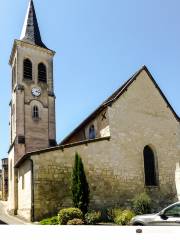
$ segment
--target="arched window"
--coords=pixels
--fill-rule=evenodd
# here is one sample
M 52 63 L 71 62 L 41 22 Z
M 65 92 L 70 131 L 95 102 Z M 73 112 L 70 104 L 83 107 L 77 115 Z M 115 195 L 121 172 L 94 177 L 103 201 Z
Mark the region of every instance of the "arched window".
M 149 146 L 146 146 L 144 149 L 144 164 L 145 180 L 145 185 L 148 186 L 157 186 L 156 170 L 154 154 L 152 150 Z
M 46 66 L 42 63 L 41 62 L 38 66 L 38 81 L 43 82 L 45 82 L 46 84 L 47 80 L 47 75 Z
M 95 129 L 94 125 L 91 125 L 89 129 L 89 139 L 95 139 L 96 137 Z
M 35 105 L 34 107 L 33 105 L 32 118 L 35 120 L 39 119 L 39 110 L 37 106 Z
M 32 63 L 29 59 L 25 59 L 24 61 L 23 68 L 23 75 L 25 79 L 32 80 Z

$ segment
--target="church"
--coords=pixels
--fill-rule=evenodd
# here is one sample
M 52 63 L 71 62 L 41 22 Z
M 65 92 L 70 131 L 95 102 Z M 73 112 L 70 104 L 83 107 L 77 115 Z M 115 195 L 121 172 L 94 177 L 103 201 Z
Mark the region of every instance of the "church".
M 179 168 L 180 156 L 180 119 L 155 81 L 145 65 L 133 75 L 60 143 L 56 143 L 55 97 L 53 79 L 53 59 L 55 52 L 47 47 L 42 40 L 34 7 L 33 0 L 30 0 L 20 40 L 15 40 L 13 46 L 9 62 L 12 69 L 12 92 L 10 106 L 10 145 L 8 153 L 8 210 L 10 214 L 18 215 L 29 221 L 37 221 L 49 216 L 56 215 L 61 208 L 72 206 L 71 189 L 71 176 L 75 153 L 78 152 L 82 158 L 90 190 L 90 209 L 101 209 L 115 206 L 128 205 L 136 194 L 147 191 L 155 202 L 162 205 L 178 200 L 177 172 Z

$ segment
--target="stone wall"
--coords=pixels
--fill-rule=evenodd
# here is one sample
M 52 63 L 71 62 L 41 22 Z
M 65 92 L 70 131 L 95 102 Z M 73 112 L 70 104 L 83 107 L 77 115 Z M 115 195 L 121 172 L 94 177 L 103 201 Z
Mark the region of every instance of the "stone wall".
M 160 94 L 158 90 L 145 71 L 142 71 L 141 73 L 122 96 L 113 105 L 109 110 L 109 117 L 111 136 L 111 140 L 115 145 L 111 148 L 118 154 L 114 154 L 114 161 L 119 161 L 120 165 L 123 170 L 123 174 L 127 179 L 130 185 L 134 184 L 133 179 L 136 176 L 138 182 L 144 183 L 144 163 L 143 150 L 145 146 L 149 145 L 154 153 L 157 164 L 157 171 L 159 186 L 157 187 L 145 188 L 153 196 L 154 200 L 160 201 L 165 204 L 176 200 L 175 173 L 176 165 L 180 160 L 180 125 L 172 112 Z
M 38 150 L 49 146 L 48 129 L 48 106 L 44 107 L 42 103 L 36 100 L 34 100 L 27 104 L 25 106 L 25 126 L 26 148 L 26 152 L 28 152 Z M 36 120 L 35 121 L 32 117 L 33 106 L 35 105 L 38 106 L 39 111 L 39 115 L 40 119 Z
M 17 169 L 14 168 L 15 162 L 15 148 L 13 147 L 9 153 L 8 158 L 8 210 L 10 214 L 16 214 L 17 206 L 17 189 Z
M 55 100 L 53 95 L 53 58 L 54 54 L 50 51 L 27 44 L 17 40 L 18 47 L 17 68 L 17 84 L 21 84 L 24 90 L 17 91 L 16 96 L 17 100 L 16 104 L 17 114 L 16 118 L 17 130 L 17 134 L 25 136 L 26 147 L 25 151 L 28 152 L 38 150 L 49 146 L 49 139 L 55 140 L 55 131 L 56 133 L 55 124 Z M 32 81 L 23 78 L 23 61 L 27 58 L 32 61 Z M 38 82 L 38 63 L 44 63 L 46 67 L 47 71 L 47 83 Z M 32 120 L 32 107 L 36 104 L 39 108 L 39 120 Z M 41 94 L 38 98 L 32 96 L 32 88 L 37 86 L 41 88 Z
M 31 161 L 26 161 L 19 170 L 18 175 L 18 190 L 19 188 L 18 195 L 18 209 L 17 214 L 22 216 L 29 221 L 31 221 L 32 200 L 32 185 L 31 181 L 32 177 L 32 170 L 31 172 L 32 166 L 31 168 L 32 164 Z
M 22 41 L 15 40 L 12 52 L 10 58 L 10 64 L 12 68 L 12 97 L 10 105 L 10 146 L 8 158 L 9 164 L 9 189 L 8 204 L 10 212 L 15 213 L 17 209 L 18 199 L 18 180 L 17 171 L 14 167 L 17 161 L 28 152 L 29 152 L 49 147 L 50 143 L 55 143 L 56 132 L 55 121 L 55 100 L 53 82 L 53 58 L 55 53 L 50 50 L 26 43 Z M 25 79 L 23 73 L 24 63 L 23 65 L 25 59 L 30 59 L 32 63 L 32 80 Z M 41 82 L 38 81 L 38 63 L 42 63 L 46 66 L 47 72 L 47 83 Z M 32 119 L 32 109 L 34 105 L 39 106 L 39 118 Z M 32 88 L 37 86 L 41 88 L 41 94 L 38 98 L 32 95 Z M 25 208 L 20 201 L 20 208 L 26 209 Z
M 91 125 L 94 125 L 96 136 L 96 138 L 105 137 L 106 137 L 110 136 L 109 121 L 108 111 L 106 107 L 104 110 L 99 112 L 95 117 L 88 117 L 90 118 L 81 124 L 82 126 L 69 136 L 63 143 L 64 144 L 68 144 L 81 141 L 88 140 L 89 138 L 89 129 Z
M 2 169 L 0 169 L 0 192 L 2 189 Z
M 88 143 L 56 150 L 32 156 L 31 158 L 34 164 L 34 203 L 34 209 L 35 221 L 47 216 L 57 214 L 58 210 L 64 207 L 68 207 L 72 206 L 71 193 L 70 189 L 72 169 L 74 162 L 75 154 L 76 150 L 82 157 L 88 181 L 90 185 L 91 195 L 91 207 L 111 206 L 115 202 L 119 201 L 120 194 L 118 190 L 119 188 L 117 178 L 113 174 L 113 170 L 109 160 L 108 149 L 109 141 L 108 138 L 100 141 L 92 141 Z M 117 191 L 116 197 L 113 191 Z M 104 191 L 106 187 L 109 191 Z
M 86 124 L 85 128 L 83 129 L 85 129 L 85 133 L 86 139 L 89 139 L 89 129 L 91 125 L 94 125 L 96 134 L 96 138 L 105 137 L 110 136 L 109 123 L 109 118 L 107 108 L 105 109 L 99 113 L 96 117 Z
M 177 196 L 179 201 L 180 201 L 180 165 L 178 162 L 176 166 L 175 179 L 177 192 Z
M 8 195 L 8 159 L 3 159 L 3 163 L 4 163 L 6 164 L 2 164 L 2 176 L 1 180 L 2 182 L 2 187 L 1 192 L 2 190 L 2 194 L 1 196 L 3 201 L 7 201 Z
M 34 212 L 35 220 L 41 219 L 47 216 L 57 214 L 58 210 L 64 207 L 72 206 L 71 193 L 70 187 L 72 168 L 74 161 L 75 152 L 78 152 L 82 158 L 90 188 L 90 208 L 105 208 L 114 206 L 129 205 L 133 197 L 137 194 L 146 190 L 153 198 L 156 208 L 161 207 L 177 199 L 177 193 L 175 181 L 175 172 L 177 163 L 179 163 L 180 151 L 180 127 L 178 122 L 149 77 L 144 70 L 116 102 L 110 107 L 108 107 L 109 125 L 111 134 L 110 138 L 102 138 L 90 141 L 62 146 L 34 153 L 29 156 L 33 161 L 34 189 Z M 146 187 L 144 177 L 144 163 L 143 150 L 146 145 L 151 147 L 155 155 L 157 178 L 158 176 L 158 186 Z M 24 191 L 29 191 L 30 186 Z

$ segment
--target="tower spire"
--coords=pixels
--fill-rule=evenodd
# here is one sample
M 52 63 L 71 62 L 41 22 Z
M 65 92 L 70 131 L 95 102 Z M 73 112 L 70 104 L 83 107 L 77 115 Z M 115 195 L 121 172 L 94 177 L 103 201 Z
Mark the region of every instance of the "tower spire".
M 25 42 L 27 42 L 31 44 L 40 46 L 41 47 L 47 48 L 42 41 L 41 38 L 40 32 L 37 19 L 35 10 L 33 0 L 30 0 L 29 3 L 27 12 L 24 23 L 20 39 L 21 40 Z

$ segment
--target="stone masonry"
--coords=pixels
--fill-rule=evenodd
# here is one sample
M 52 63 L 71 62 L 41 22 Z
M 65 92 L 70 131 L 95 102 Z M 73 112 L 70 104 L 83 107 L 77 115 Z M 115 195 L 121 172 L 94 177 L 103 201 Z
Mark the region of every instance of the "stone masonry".
M 8 159 L 6 158 L 4 159 L 2 159 L 2 199 L 3 201 L 7 201 L 8 195 Z
M 177 199 L 177 193 L 175 180 L 176 170 L 176 166 L 179 162 L 180 150 L 180 129 L 179 122 L 176 118 L 150 77 L 145 67 L 140 72 L 134 81 L 112 105 L 107 107 L 107 111 L 109 122 L 110 136 L 98 138 L 93 140 L 86 140 L 36 152 L 27 154 L 16 166 L 19 172 L 18 189 L 18 196 L 21 196 L 18 201 L 18 213 L 28 219 L 33 216 L 33 220 L 39 220 L 47 216 L 53 215 L 57 213 L 60 208 L 72 206 L 70 183 L 72 168 L 74 161 L 75 152 L 78 152 L 82 157 L 87 177 L 90 187 L 90 208 L 103 208 L 130 204 L 130 200 L 138 193 L 146 191 L 151 195 L 154 201 L 162 206 Z M 150 187 L 145 187 L 144 171 L 143 148 L 148 145 L 152 148 L 155 156 L 158 185 Z M 24 188 L 22 188 L 22 179 L 24 179 Z

